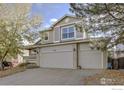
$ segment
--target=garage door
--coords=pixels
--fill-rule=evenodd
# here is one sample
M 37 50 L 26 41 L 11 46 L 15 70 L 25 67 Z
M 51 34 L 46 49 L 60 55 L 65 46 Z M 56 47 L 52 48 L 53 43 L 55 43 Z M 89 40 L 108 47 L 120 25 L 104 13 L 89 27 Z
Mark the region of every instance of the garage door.
M 73 59 L 73 45 L 60 45 L 62 46 L 57 46 L 47 47 L 41 48 L 40 55 L 40 65 L 41 67 L 54 68 L 74 68 Z
M 79 64 L 82 68 L 86 69 L 90 68 L 91 69 L 97 69 L 98 67 L 98 69 L 102 67 L 101 59 L 102 57 L 101 52 L 97 50 L 92 50 L 88 44 L 80 44 L 79 47 Z

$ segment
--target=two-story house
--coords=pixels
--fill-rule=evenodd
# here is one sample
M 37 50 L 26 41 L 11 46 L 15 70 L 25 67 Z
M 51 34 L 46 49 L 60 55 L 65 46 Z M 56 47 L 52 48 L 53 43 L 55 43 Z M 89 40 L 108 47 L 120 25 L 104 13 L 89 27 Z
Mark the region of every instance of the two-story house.
M 40 67 L 47 68 L 58 68 L 75 69 L 81 68 L 84 69 L 106 69 L 107 67 L 107 56 L 106 52 L 104 52 L 95 48 L 91 48 L 89 41 L 88 35 L 86 34 L 85 29 L 83 32 L 77 29 L 75 25 L 79 22 L 83 21 L 81 20 L 83 19 L 73 16 L 66 15 L 53 24 L 50 28 L 40 32 L 41 38 L 36 44 L 31 46 L 27 46 L 27 50 L 28 48 L 30 51 L 30 59 L 32 55 L 35 56 L 36 60 L 35 61 Z

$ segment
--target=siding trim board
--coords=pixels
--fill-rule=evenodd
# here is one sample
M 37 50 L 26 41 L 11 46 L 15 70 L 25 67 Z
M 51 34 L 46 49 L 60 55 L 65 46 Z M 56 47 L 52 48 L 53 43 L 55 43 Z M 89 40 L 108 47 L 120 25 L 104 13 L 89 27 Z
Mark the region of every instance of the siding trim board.
M 62 42 L 52 43 L 39 45 L 32 45 L 26 46 L 23 48 L 27 49 L 31 49 L 45 47 L 53 46 L 62 45 L 70 44 L 81 43 L 89 43 L 91 41 L 88 39 L 83 39 L 85 40 L 80 40 L 70 41 L 64 42 L 66 41 Z
M 59 52 L 57 53 L 62 52 L 71 52 L 71 50 L 64 50 L 58 51 L 54 50 L 56 51 L 51 51 L 41 52 L 44 53 L 52 53 L 57 52 L 55 53 Z
M 61 27 L 70 25 L 75 24 L 83 21 L 75 21 L 77 22 L 65 23 L 64 25 L 54 26 L 57 27 Z

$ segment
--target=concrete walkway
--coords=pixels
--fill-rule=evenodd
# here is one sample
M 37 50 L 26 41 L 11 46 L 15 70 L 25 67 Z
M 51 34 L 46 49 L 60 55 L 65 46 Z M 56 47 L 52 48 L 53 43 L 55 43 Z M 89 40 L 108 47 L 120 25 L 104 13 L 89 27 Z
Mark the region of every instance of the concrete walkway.
M 93 75 L 97 73 L 99 73 L 102 71 L 98 70 L 76 70 L 60 69 L 47 69 L 39 68 L 37 69 L 27 69 L 26 71 L 22 72 L 9 76 L 2 78 L 0 78 L 0 85 L 82 85 L 83 83 L 83 82 L 82 78 L 88 76 Z

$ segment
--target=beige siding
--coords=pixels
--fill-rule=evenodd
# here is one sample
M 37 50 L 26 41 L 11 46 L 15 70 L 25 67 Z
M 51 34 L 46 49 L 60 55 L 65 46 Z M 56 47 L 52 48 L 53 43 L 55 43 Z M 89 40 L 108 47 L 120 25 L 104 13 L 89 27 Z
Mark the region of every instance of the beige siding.
M 53 31 L 49 31 L 49 43 L 52 43 L 53 41 Z
M 57 42 L 64 41 L 68 41 L 68 40 L 61 40 L 61 27 L 57 27 L 55 28 L 54 29 L 54 41 Z M 75 36 L 74 38 L 69 40 L 69 42 L 71 40 L 79 39 L 83 39 L 83 32 L 77 31 L 76 31 Z M 75 26 L 71 24 L 69 25 L 67 26 Z M 74 29 L 76 30 L 76 28 Z
M 83 32 L 76 31 L 76 38 L 83 38 Z
M 62 26 L 68 24 L 74 23 L 78 21 L 80 21 L 82 20 L 77 18 L 71 17 L 65 17 L 62 21 L 58 22 L 54 27 Z
M 54 41 L 58 42 L 57 41 L 59 42 L 61 37 L 60 28 L 61 27 L 58 27 L 54 28 L 53 37 L 54 35 Z
M 54 26 L 52 32 L 51 30 L 45 31 L 48 32 L 49 32 L 49 40 L 42 40 L 42 42 L 41 40 L 42 44 L 48 43 L 59 42 L 61 41 L 61 27 L 66 26 L 74 25 L 75 23 L 81 21 L 81 19 L 72 17 L 65 17 L 64 19 L 59 22 L 55 25 Z M 80 39 L 83 38 L 83 32 L 77 31 L 76 32 L 76 36 L 73 40 L 80 38 Z M 45 33 L 45 32 L 41 32 L 44 33 Z M 76 30 L 76 29 L 75 28 L 75 30 Z
M 47 32 L 42 32 L 41 34 L 41 38 L 43 33 L 48 33 L 48 40 L 45 40 L 41 39 L 41 43 L 43 44 L 48 43 L 53 43 L 53 31 L 45 31 Z
M 54 38 L 55 38 L 54 41 L 58 41 L 58 43 L 61 39 L 61 27 L 73 25 L 77 22 L 81 21 L 82 20 L 77 18 L 71 17 L 66 17 L 54 26 L 54 33 L 55 31 Z M 83 38 L 83 32 L 77 31 L 76 32 L 76 36 L 73 40 L 76 38 L 76 39 L 81 38 Z M 75 30 L 76 30 L 76 29 L 75 28 Z

